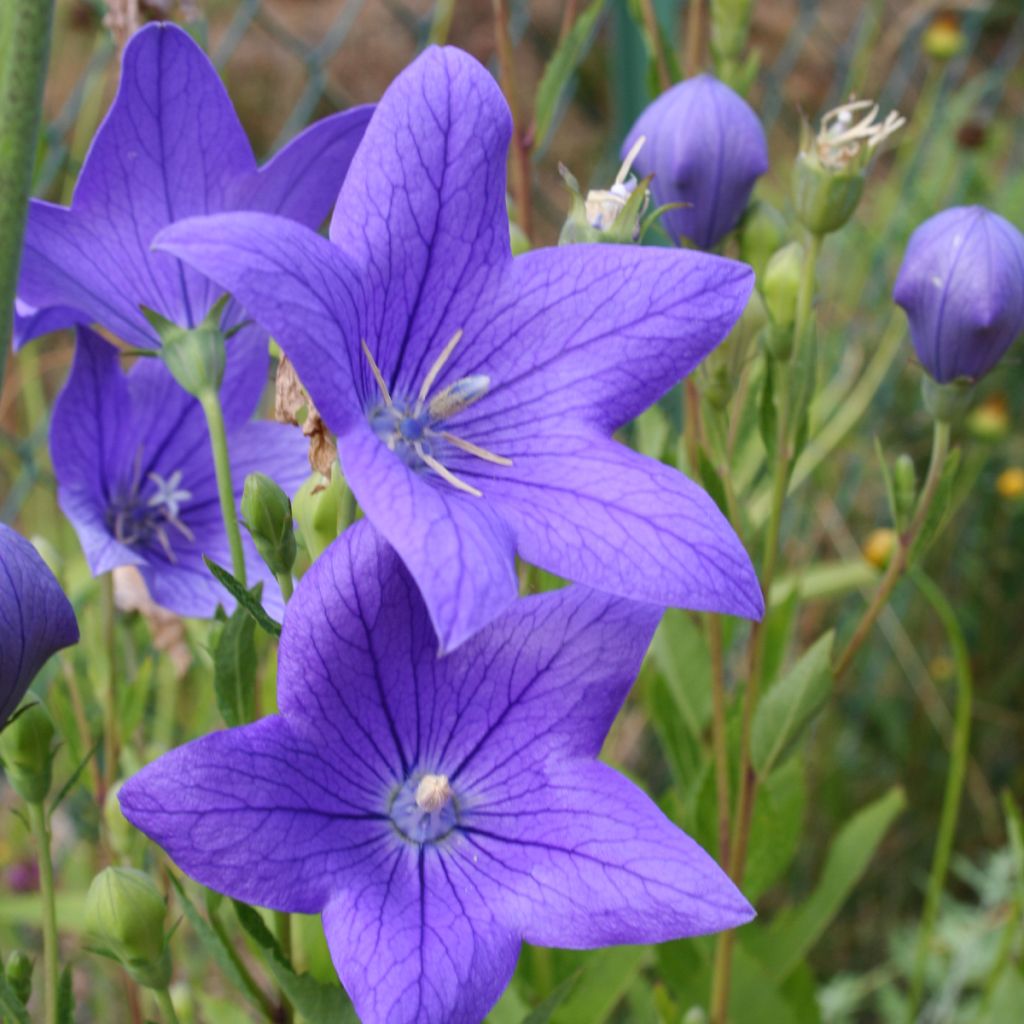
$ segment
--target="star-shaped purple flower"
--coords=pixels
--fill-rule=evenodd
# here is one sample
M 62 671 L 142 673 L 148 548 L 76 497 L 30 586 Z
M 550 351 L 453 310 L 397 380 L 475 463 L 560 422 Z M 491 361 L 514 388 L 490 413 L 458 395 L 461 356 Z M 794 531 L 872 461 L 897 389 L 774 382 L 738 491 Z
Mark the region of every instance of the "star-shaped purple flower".
M 215 285 L 167 254 L 151 251 L 151 242 L 160 229 L 182 217 L 231 210 L 256 210 L 273 213 L 317 229 L 327 217 L 373 108 L 358 108 L 323 119 L 302 133 L 260 169 L 216 69 L 189 35 L 172 24 L 151 24 L 135 34 L 125 49 L 119 91 L 86 156 L 70 208 L 33 199 L 28 213 L 15 322 L 15 348 L 41 334 L 74 324 L 100 323 L 133 347 L 156 348 L 160 340 L 139 309 L 144 306 L 185 328 L 200 323 L 220 295 Z M 221 389 L 225 401 L 250 413 L 267 376 L 266 333 L 254 327 L 244 328 L 228 345 L 245 351 L 246 358 L 233 360 L 233 373 Z M 224 318 L 226 328 L 240 323 L 240 310 L 228 306 Z
M 343 472 L 366 515 L 397 550 L 420 587 L 444 650 L 452 650 L 510 605 L 517 593 L 514 554 L 571 580 L 640 600 L 759 617 L 763 598 L 746 552 L 711 499 L 680 473 L 613 442 L 610 435 L 666 392 L 725 335 L 745 305 L 753 275 L 745 265 L 698 253 L 608 245 L 576 245 L 510 257 L 504 170 L 512 120 L 495 81 L 476 61 L 458 50 L 433 48 L 397 77 L 377 108 L 338 198 L 328 241 L 280 218 L 245 213 L 182 221 L 161 233 L 156 243 L 224 285 L 271 332 L 291 359 L 325 420 L 336 433 Z
M 580 949 L 612 944 L 657 942 L 734 927 L 751 919 L 753 910 L 716 864 L 627 779 L 595 759 L 648 646 L 660 610 L 576 586 L 518 601 L 457 651 L 439 660 L 434 632 L 420 593 L 395 553 L 365 521 L 348 530 L 304 576 L 287 608 L 279 655 L 279 715 L 199 739 L 165 755 L 128 781 L 119 793 L 123 812 L 193 878 L 235 898 L 290 912 L 321 913 L 336 969 L 365 1024 L 462 1024 L 481 1020 L 511 979 L 521 941 Z
M 230 551 L 220 511 L 216 480 L 206 423 L 200 403 L 181 388 L 158 358 L 141 358 L 126 374 L 120 369 L 118 351 L 89 328 L 79 327 L 72 372 L 53 409 L 50 444 L 60 506 L 75 528 L 94 575 L 122 565 L 137 565 L 155 602 L 184 616 L 210 617 L 219 603 L 231 608 L 233 601 L 201 561 L 204 554 L 223 565 L 230 564 Z M 236 409 L 225 419 L 236 501 L 240 501 L 245 475 L 258 470 L 271 476 L 292 495 L 308 474 L 305 440 L 299 431 L 282 424 L 250 421 Z M 282 607 L 278 586 L 246 536 L 246 563 L 251 582 L 263 579 L 267 606 L 279 612 Z
M 42 666 L 55 652 L 79 641 L 79 631 L 72 607 L 49 568 L 32 545 L 12 528 L 0 522 L 0 729 L 4 726 Z

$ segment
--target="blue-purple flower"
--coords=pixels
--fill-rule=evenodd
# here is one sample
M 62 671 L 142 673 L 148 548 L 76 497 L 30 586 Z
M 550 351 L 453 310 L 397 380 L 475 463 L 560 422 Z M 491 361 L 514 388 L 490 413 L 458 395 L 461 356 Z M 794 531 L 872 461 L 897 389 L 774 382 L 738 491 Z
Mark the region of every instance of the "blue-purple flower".
M 959 379 L 977 380 L 991 371 L 1024 328 L 1024 235 L 1006 219 L 980 206 L 950 208 L 926 220 L 912 234 L 894 287 L 893 298 L 907 313 L 913 345 L 926 372 L 943 385 Z
M 283 346 L 328 426 L 336 433 L 343 472 L 364 512 L 397 550 L 420 587 L 444 650 L 452 650 L 510 605 L 517 594 L 515 554 L 565 578 L 640 600 L 759 617 L 763 599 L 748 556 L 712 500 L 678 471 L 626 449 L 610 435 L 666 392 L 721 340 L 742 311 L 753 281 L 748 267 L 704 254 L 613 245 L 576 245 L 511 256 L 504 186 L 511 116 L 496 83 L 476 61 L 458 50 L 433 48 L 420 57 L 388 89 L 372 119 L 341 191 L 331 226 L 331 242 L 280 218 L 246 213 L 183 221 L 162 232 L 157 243 L 224 285 Z
M 49 568 L 32 545 L 9 526 L 0 523 L 0 729 L 5 724 L 45 662 L 57 651 L 78 642 L 79 632 L 73 608 Z
M 511 978 L 521 942 L 581 949 L 611 944 L 657 942 L 735 927 L 754 916 L 751 907 L 706 853 L 669 821 L 641 790 L 595 758 L 636 673 L 658 619 L 658 609 L 577 587 L 523 599 L 449 656 L 437 659 L 434 631 L 417 587 L 395 554 L 365 522 L 345 533 L 302 579 L 286 613 L 279 655 L 279 715 L 193 741 L 157 760 L 122 786 L 122 811 L 194 879 L 235 898 L 289 912 L 320 913 L 338 974 L 365 1024 L 465 1024 L 481 1020 Z
M 373 108 L 364 107 L 330 116 L 311 126 L 260 169 L 216 70 L 188 34 L 171 24 L 152 24 L 137 32 L 125 49 L 120 87 L 114 103 L 94 139 L 80 173 L 70 208 L 33 199 L 28 213 L 15 322 L 15 347 L 45 332 L 75 324 L 98 323 L 134 347 L 156 348 L 160 340 L 139 309 L 144 306 L 185 328 L 201 322 L 219 296 L 216 286 L 166 253 L 152 252 L 150 243 L 161 228 L 185 216 L 232 210 L 259 210 L 284 216 L 316 229 L 329 212 Z M 251 325 L 228 342 L 246 356 L 232 361 L 232 372 L 222 387 L 225 404 L 235 404 L 248 416 L 267 377 L 266 333 Z M 229 305 L 224 314 L 225 328 L 239 324 L 241 311 Z
M 159 358 L 142 358 L 126 373 L 120 368 L 118 351 L 88 327 L 78 327 L 74 366 L 53 410 L 50 440 L 60 506 L 75 528 L 93 573 L 98 575 L 123 565 L 137 565 L 155 602 L 184 616 L 209 617 L 220 603 L 229 608 L 233 601 L 202 563 L 203 554 L 224 566 L 232 561 L 221 514 L 206 422 L 200 403 L 179 386 Z M 259 470 L 274 478 L 291 495 L 309 472 L 302 433 L 277 422 L 250 422 L 236 408 L 225 418 L 236 502 L 240 500 L 246 473 Z M 247 569 L 252 581 L 264 580 L 264 596 L 272 609 L 282 608 L 277 586 L 248 537 L 244 539 Z
M 645 141 L 633 165 L 639 176 L 653 175 L 652 192 L 657 204 L 683 203 L 687 205 L 664 212 L 661 220 L 676 241 L 688 241 L 708 251 L 736 226 L 747 205 L 756 180 L 768 169 L 768 150 L 764 132 L 756 113 L 737 93 L 710 75 L 702 74 L 674 85 L 651 103 L 640 116 L 621 147 L 624 156 L 643 137 Z

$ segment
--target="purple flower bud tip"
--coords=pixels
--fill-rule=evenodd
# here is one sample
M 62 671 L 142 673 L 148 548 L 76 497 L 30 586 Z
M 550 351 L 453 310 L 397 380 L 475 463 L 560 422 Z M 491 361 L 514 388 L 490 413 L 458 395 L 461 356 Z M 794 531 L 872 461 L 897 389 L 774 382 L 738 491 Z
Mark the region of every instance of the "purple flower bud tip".
M 665 92 L 645 109 L 625 140 L 621 152 L 627 153 L 641 135 L 648 139 L 635 160 L 634 169 L 641 177 L 654 174 L 652 189 L 656 204 L 683 203 L 687 206 L 667 211 L 662 220 L 673 237 L 689 239 L 702 249 L 710 249 L 735 227 L 749 200 L 755 181 L 769 168 L 766 137 L 756 113 L 738 94 L 710 75 L 703 74 L 680 83 Z
M 58 650 L 76 643 L 79 637 L 78 627 L 72 607 L 49 568 L 32 545 L 9 526 L 0 523 L 0 729 L 5 724 L 45 662 Z
M 894 300 L 907 312 L 913 345 L 926 372 L 940 384 L 964 378 L 975 381 L 991 371 L 1024 327 L 1024 235 L 1004 218 L 980 206 L 950 208 L 926 220 L 912 234 L 893 291 Z

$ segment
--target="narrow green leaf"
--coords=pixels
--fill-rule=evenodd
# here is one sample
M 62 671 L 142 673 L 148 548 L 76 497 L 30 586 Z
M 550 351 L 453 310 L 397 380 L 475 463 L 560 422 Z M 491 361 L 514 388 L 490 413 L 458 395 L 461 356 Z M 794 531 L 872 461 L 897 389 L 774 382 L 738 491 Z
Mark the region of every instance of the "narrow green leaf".
M 11 1024 L 32 1024 L 26 1009 L 0 970 L 0 1021 L 7 1022 Z
M 771 359 L 766 359 L 764 363 L 764 376 L 758 409 L 759 415 L 759 428 L 761 436 L 769 461 L 774 459 L 777 437 L 777 419 L 774 401 L 773 363 Z
M 259 1007 L 259 1002 L 250 990 L 246 981 L 234 962 L 233 953 L 227 946 L 209 923 L 200 913 L 188 897 L 181 882 L 172 873 L 169 878 L 179 897 L 185 915 L 204 948 L 214 960 L 230 984 Z
M 61 972 L 58 985 L 56 1015 L 58 1024 L 74 1024 L 74 1002 L 72 988 L 72 977 L 70 965 L 66 965 Z
M 265 962 L 284 994 L 302 1016 L 312 1022 L 330 1021 L 334 1024 L 359 1024 L 355 1012 L 340 986 L 323 984 L 308 974 L 297 975 L 283 954 L 277 941 L 258 911 L 243 903 L 232 901 L 241 925 L 264 953 Z
M 902 787 L 896 786 L 848 820 L 840 830 L 830 847 L 819 882 L 812 894 L 796 910 L 781 913 L 770 928 L 750 932 L 744 944 L 757 957 L 773 979 L 781 983 L 803 961 L 828 927 L 864 874 L 870 862 L 897 815 L 905 808 L 906 798 Z
M 766 777 L 823 703 L 830 692 L 832 680 L 830 666 L 834 632 L 830 631 L 816 641 L 762 699 L 756 710 L 752 726 L 751 745 L 752 764 L 760 777 Z
M 564 92 L 572 76 L 589 51 L 597 21 L 604 7 L 604 0 L 595 0 L 580 14 L 572 28 L 561 42 L 548 62 L 537 89 L 533 137 L 534 153 L 542 152 Z
M 586 960 L 572 994 L 556 1008 L 549 1019 L 555 1024 L 578 1024 L 583 1021 L 593 1024 L 599 1024 L 609 1018 L 649 956 L 651 950 L 642 946 L 624 946 L 607 948 L 591 953 Z
M 569 998 L 576 988 L 583 970 L 577 970 L 567 977 L 554 988 L 548 996 L 523 1019 L 522 1024 L 548 1024 L 556 1010 Z
M 242 608 L 246 610 L 260 627 L 272 636 L 280 636 L 281 630 L 281 624 L 275 621 L 264 609 L 258 597 L 254 597 L 252 592 L 248 590 L 229 572 L 208 557 L 203 556 L 205 563 L 213 575 L 231 594 Z
M 901 532 L 905 526 L 900 515 L 896 499 L 895 488 L 892 473 L 880 439 L 877 435 L 874 439 L 875 451 L 884 483 L 891 522 L 897 532 Z
M 217 704 L 222 717 L 229 728 L 253 721 L 255 714 L 255 677 L 257 666 L 257 659 L 255 643 L 255 621 L 240 605 L 224 625 L 214 652 L 214 686 Z
M 89 761 L 95 755 L 101 744 L 102 738 L 97 741 L 80 762 L 72 774 L 54 799 L 50 807 L 49 813 L 52 815 L 57 809 L 61 803 L 77 782 L 82 773 Z
M 909 561 L 911 566 L 918 562 L 941 532 L 945 525 L 952 508 L 954 486 L 960 462 L 960 448 L 955 448 L 949 455 L 945 463 L 939 483 L 924 523 L 910 552 Z
M 728 501 L 724 485 L 719 474 L 702 447 L 699 451 L 700 473 L 700 481 L 705 489 L 715 502 L 719 509 L 724 515 L 728 516 Z
M 742 890 L 745 896 L 754 902 L 783 876 L 801 846 L 807 805 L 806 769 L 803 757 L 799 754 L 788 759 L 774 770 L 759 787 L 750 832 L 750 842 L 746 868 L 744 872 Z

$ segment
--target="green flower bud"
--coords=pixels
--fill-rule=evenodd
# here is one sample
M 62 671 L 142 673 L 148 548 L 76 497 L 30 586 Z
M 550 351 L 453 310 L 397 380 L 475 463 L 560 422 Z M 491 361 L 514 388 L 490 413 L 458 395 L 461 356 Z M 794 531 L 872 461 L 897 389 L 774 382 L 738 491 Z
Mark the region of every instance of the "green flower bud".
M 896 521 L 900 528 L 910 521 L 917 499 L 917 476 L 913 460 L 908 454 L 904 453 L 898 456 L 894 465 L 892 474 Z
M 295 497 L 292 506 L 300 537 L 311 559 L 315 560 L 337 538 L 339 517 L 343 496 L 343 485 L 339 472 L 333 472 L 329 480 L 315 471 L 300 488 Z
M 789 233 L 787 222 L 779 210 L 771 204 L 762 200 L 755 200 L 744 214 L 739 227 L 740 258 L 752 266 L 759 281 L 771 256 L 786 243 Z
M 118 959 L 137 983 L 146 987 L 158 989 L 166 988 L 171 978 L 171 965 L 164 934 L 166 903 L 159 889 L 148 875 L 133 868 L 109 867 L 94 878 L 87 893 L 85 908 L 85 928 L 88 936 L 102 951 Z
M 33 965 L 32 960 L 23 951 L 17 950 L 9 955 L 4 972 L 7 981 L 17 998 L 23 1005 L 27 1005 L 31 996 Z
M 196 397 L 219 389 L 223 379 L 226 358 L 224 334 L 220 327 L 220 316 L 226 299 L 216 304 L 203 322 L 194 328 L 182 328 L 151 310 L 143 309 L 144 315 L 157 332 L 161 341 L 160 356 L 174 378 L 186 392 Z
M 939 383 L 925 373 L 922 378 L 922 394 L 925 407 L 934 420 L 952 422 L 961 418 L 969 408 L 974 392 L 975 381 L 968 378 L 961 378 L 945 383 Z
M 41 803 L 49 792 L 52 779 L 53 742 L 55 734 L 54 724 L 44 705 L 36 701 L 22 711 L 16 713 L 0 734 L 0 758 L 12 788 L 28 803 Z
M 773 254 L 768 262 L 761 280 L 761 290 L 766 308 L 772 325 L 778 328 L 791 329 L 795 321 L 804 259 L 804 249 L 798 242 L 792 242 Z
M 291 502 L 285 493 L 270 477 L 258 472 L 249 474 L 245 479 L 241 506 L 242 518 L 251 535 L 260 556 L 275 575 L 290 573 L 294 564 L 297 550 L 294 532 Z

